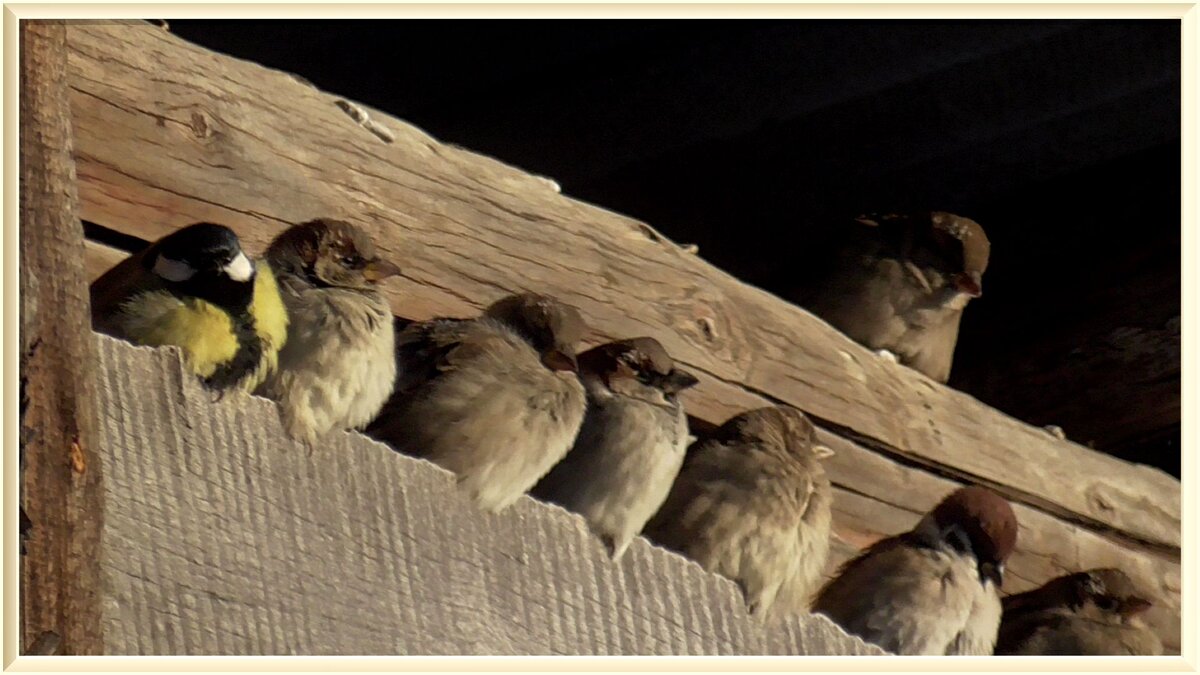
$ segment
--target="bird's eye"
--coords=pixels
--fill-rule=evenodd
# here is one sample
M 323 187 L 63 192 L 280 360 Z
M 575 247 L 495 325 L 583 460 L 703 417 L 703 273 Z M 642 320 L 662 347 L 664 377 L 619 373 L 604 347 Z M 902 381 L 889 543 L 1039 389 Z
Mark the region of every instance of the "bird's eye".
M 1096 605 L 1101 609 L 1108 611 L 1116 610 L 1117 604 L 1116 599 L 1106 596 L 1102 596 L 1095 598 Z
M 349 269 L 357 269 L 362 268 L 365 264 L 364 258 L 356 254 L 351 254 L 342 257 L 339 262 L 345 267 Z

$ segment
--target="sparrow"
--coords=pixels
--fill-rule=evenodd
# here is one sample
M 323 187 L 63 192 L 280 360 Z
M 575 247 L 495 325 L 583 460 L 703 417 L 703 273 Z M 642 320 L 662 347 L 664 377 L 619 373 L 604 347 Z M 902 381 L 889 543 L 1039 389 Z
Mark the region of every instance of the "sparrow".
M 113 267 L 90 285 L 92 322 L 95 330 L 142 345 L 179 347 L 188 368 L 213 390 L 252 390 L 276 367 L 278 351 L 287 340 L 288 317 L 273 273 L 264 262 L 251 262 L 242 249 L 237 235 L 228 227 L 211 223 L 196 223 L 171 233 Z
M 698 383 L 696 376 L 678 368 L 657 339 L 642 337 L 612 342 L 592 348 L 578 356 L 580 377 L 587 393 L 587 410 L 581 430 L 570 452 L 535 487 L 530 494 L 583 515 L 594 532 L 604 541 L 613 560 L 617 560 L 663 503 L 683 463 L 689 439 L 686 414 L 676 394 Z
M 390 305 L 378 288 L 379 282 L 400 272 L 397 267 L 379 256 L 370 237 L 356 226 L 341 220 L 317 219 L 288 228 L 274 239 L 264 256 L 277 277 L 290 320 L 287 342 L 279 352 L 279 366 L 255 392 L 278 402 L 286 431 L 312 448 L 318 438 L 335 429 L 362 429 L 375 417 L 390 394 L 396 377 L 395 336 Z
M 497 513 L 526 492 L 567 454 L 582 424 L 587 403 L 574 350 L 586 327 L 578 311 L 547 295 L 527 293 L 507 296 L 488 307 L 477 319 L 436 319 L 409 324 L 396 337 L 397 386 L 368 433 L 402 452 L 428 459 L 457 474 L 459 483 L 479 507 Z
M 1161 655 L 1164 647 L 1158 637 L 1146 626 L 1141 617 L 1152 606 L 1152 602 L 1141 597 L 1131 579 L 1121 570 L 1108 568 L 1092 570 L 1058 577 L 1036 589 L 1004 598 L 1002 620 L 995 652 L 999 655 Z
M 970 300 L 982 296 L 982 278 L 988 264 L 990 243 L 982 227 L 976 222 L 944 211 L 909 215 L 863 215 L 835 234 L 838 238 L 826 269 L 813 273 L 815 277 L 794 295 L 797 302 L 866 348 L 893 353 L 901 362 L 942 383 L 948 381 L 963 311 Z
M 705 569 L 738 582 L 752 614 L 786 613 L 803 608 L 821 576 L 829 551 L 832 501 L 831 486 L 820 460 L 834 453 L 815 441 L 815 427 L 801 411 L 785 407 L 768 407 L 744 412 L 726 421 L 711 437 L 693 444 L 662 508 L 654 515 L 646 529 L 647 538 L 696 561 Z
M 880 540 L 841 567 L 837 574 L 819 591 L 811 610 L 826 615 L 848 632 L 898 655 L 992 655 L 1001 618 L 1000 590 L 1004 564 L 1016 544 L 1017 520 L 1009 503 L 988 489 L 973 486 L 956 490 L 925 515 L 912 531 Z

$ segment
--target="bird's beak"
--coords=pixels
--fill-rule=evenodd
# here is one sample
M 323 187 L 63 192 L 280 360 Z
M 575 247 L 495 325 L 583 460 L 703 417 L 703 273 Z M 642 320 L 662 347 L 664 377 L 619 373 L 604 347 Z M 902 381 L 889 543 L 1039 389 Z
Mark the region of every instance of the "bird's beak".
M 821 445 L 813 445 L 813 450 L 817 457 L 822 460 L 830 458 L 836 454 L 835 451 L 827 446 Z
M 694 386 L 699 382 L 698 378 L 686 371 L 677 368 L 673 368 L 670 373 L 664 376 L 661 381 L 661 387 L 663 391 L 669 394 L 674 394 Z
M 971 297 L 979 298 L 982 294 L 982 286 L 980 273 L 974 272 L 966 272 L 955 275 L 953 281 L 957 290 Z
M 368 263 L 364 269 L 364 276 L 370 283 L 376 283 L 382 280 L 400 273 L 401 271 L 399 267 L 383 259 L 378 259 Z
M 250 280 L 254 275 L 254 266 L 243 252 L 238 252 L 236 256 L 228 263 L 223 268 L 224 273 L 231 279 L 238 282 L 244 282 Z
M 574 355 L 562 349 L 552 349 L 542 354 L 541 361 L 543 365 L 553 371 L 567 371 L 575 373 L 579 372 L 577 360 Z
M 1000 588 L 1003 584 L 1003 579 L 1004 567 L 1003 563 L 995 563 L 985 562 L 980 565 L 980 570 L 981 576 L 985 579 L 989 579 L 995 584 L 996 588 Z
M 1132 616 L 1143 613 L 1152 607 L 1153 603 L 1145 599 L 1136 597 L 1132 597 L 1121 602 L 1119 611 L 1122 616 Z

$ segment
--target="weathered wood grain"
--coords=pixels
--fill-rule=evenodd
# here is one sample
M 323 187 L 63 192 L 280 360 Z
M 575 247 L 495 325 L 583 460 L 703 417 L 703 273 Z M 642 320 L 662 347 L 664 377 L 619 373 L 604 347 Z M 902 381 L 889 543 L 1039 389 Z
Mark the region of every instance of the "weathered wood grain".
M 396 137 L 390 144 L 354 122 L 329 96 L 285 74 L 202 50 L 153 27 L 88 24 L 71 27 L 72 110 L 77 130 L 82 215 L 91 221 L 150 239 L 197 219 L 227 222 L 257 251 L 286 224 L 321 215 L 346 217 L 365 226 L 406 271 L 387 288 L 397 313 L 416 317 L 470 314 L 503 293 L 517 289 L 547 290 L 578 306 L 593 327 L 592 340 L 637 334 L 655 335 L 683 362 L 703 375 L 694 408 L 704 417 L 713 382 L 725 382 L 790 403 L 871 446 L 947 475 L 991 485 L 1012 498 L 1097 530 L 1159 546 L 1168 555 L 1178 554 L 1180 483 L 1158 470 L 1126 463 L 1054 438 L 903 368 L 882 362 L 807 313 L 723 274 L 638 222 L 558 195 L 545 181 L 488 158 L 441 143 L 382 112 L 368 111 Z
M 185 371 L 176 352 L 135 347 L 97 334 L 99 358 L 97 386 L 107 505 L 103 557 L 105 652 L 112 654 L 831 654 L 864 655 L 881 653 L 817 616 L 801 615 L 769 624 L 749 616 L 737 586 L 674 554 L 638 539 L 616 565 L 579 517 L 525 497 L 500 516 L 479 512 L 455 486 L 452 475 L 427 462 L 403 456 L 359 434 L 337 433 L 311 454 L 284 434 L 273 402 L 239 393 L 217 400 Z
M 20 183 L 21 403 L 22 505 L 33 524 L 22 562 L 21 645 L 36 645 L 43 633 L 61 635 L 61 654 L 100 654 L 102 639 L 100 623 L 100 575 L 97 556 L 104 499 L 99 487 L 102 470 L 95 456 L 92 387 L 93 345 L 89 323 L 87 283 L 81 261 L 84 256 L 83 231 L 75 215 L 78 200 L 72 150 L 72 138 L 66 80 L 66 26 L 60 21 L 24 21 L 20 25 Z

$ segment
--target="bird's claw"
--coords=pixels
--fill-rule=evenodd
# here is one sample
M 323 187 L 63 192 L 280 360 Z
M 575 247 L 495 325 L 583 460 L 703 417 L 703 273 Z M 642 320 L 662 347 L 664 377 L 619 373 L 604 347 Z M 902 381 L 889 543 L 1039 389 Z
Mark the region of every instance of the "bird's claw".
M 618 543 L 615 537 L 607 535 L 602 535 L 601 538 L 610 559 L 614 563 L 620 560 L 628 546 L 628 542 L 621 544 Z

